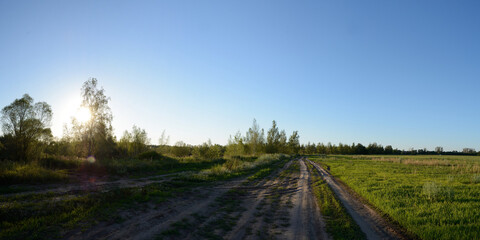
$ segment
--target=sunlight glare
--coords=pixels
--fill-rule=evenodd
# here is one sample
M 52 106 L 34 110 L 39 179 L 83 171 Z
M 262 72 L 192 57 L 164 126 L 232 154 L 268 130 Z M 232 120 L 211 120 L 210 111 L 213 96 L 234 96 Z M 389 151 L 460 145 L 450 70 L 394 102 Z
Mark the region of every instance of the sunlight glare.
M 80 107 L 77 112 L 75 117 L 80 123 L 84 123 L 88 122 L 91 118 L 91 113 L 89 109 L 85 107 Z

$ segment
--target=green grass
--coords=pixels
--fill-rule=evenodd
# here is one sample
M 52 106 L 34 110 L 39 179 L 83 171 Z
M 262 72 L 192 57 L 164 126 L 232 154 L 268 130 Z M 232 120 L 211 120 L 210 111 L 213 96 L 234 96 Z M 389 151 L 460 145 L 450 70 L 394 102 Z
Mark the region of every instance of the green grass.
M 23 184 L 45 183 L 67 181 L 68 179 L 67 171 L 63 170 L 48 169 L 35 162 L 26 164 L 22 163 L 18 163 L 10 161 L 0 161 L 0 185 Z
M 69 196 L 63 193 L 32 194 L 21 196 L 1 197 L 0 212 L 0 239 L 49 239 L 61 237 L 61 231 L 80 226 L 87 228 L 96 221 L 116 219 L 122 221 L 118 216 L 118 209 L 125 208 L 135 208 L 140 207 L 149 202 L 158 203 L 187 192 L 197 186 L 212 184 L 220 180 L 226 180 L 236 177 L 261 171 L 265 168 L 270 168 L 278 163 L 286 160 L 284 155 L 277 158 L 272 158 L 269 162 L 261 161 L 256 164 L 247 164 L 242 167 L 223 175 L 219 175 L 214 172 L 198 174 L 199 173 L 186 174 L 166 182 L 156 183 L 141 187 L 119 189 L 108 192 L 99 192 L 95 191 L 80 193 L 76 196 Z
M 86 224 L 99 220 L 119 219 L 115 212 L 120 208 L 127 208 L 151 201 L 158 203 L 185 191 L 200 183 L 180 181 L 178 180 L 157 184 L 153 184 L 139 188 L 129 188 L 119 189 L 105 193 L 94 192 L 57 201 L 53 199 L 63 196 L 56 194 L 45 194 L 32 196 L 26 201 L 15 201 L 13 196 L 11 201 L 6 201 L 0 208 L 0 218 L 2 221 L 0 224 L 0 239 L 50 239 L 60 237 L 60 230 L 71 229 L 81 223 Z
M 332 156 L 324 159 L 316 158 L 310 158 L 330 168 L 330 172 L 346 184 L 375 207 L 405 228 L 410 234 L 415 235 L 422 239 L 480 239 L 480 182 L 478 181 L 480 172 L 480 157 L 468 156 L 377 156 L 373 157 L 363 156 Z
M 0 193 L 18 192 L 20 190 L 8 187 L 14 184 L 39 184 L 48 183 L 71 182 L 73 179 L 69 176 L 74 173 L 85 175 L 95 175 L 111 177 L 127 177 L 134 178 L 186 171 L 199 171 L 205 169 L 211 168 L 212 166 L 224 164 L 226 161 L 222 159 L 216 160 L 199 160 L 191 158 L 180 158 L 176 159 L 165 157 L 161 159 L 102 159 L 91 162 L 80 159 L 56 158 L 51 157 L 40 160 L 26 163 L 22 163 L 10 161 L 0 161 Z
M 182 239 L 188 234 L 194 232 L 194 238 L 209 239 L 223 239 L 223 234 L 232 230 L 245 210 L 241 205 L 243 198 L 248 192 L 241 187 L 231 189 L 216 199 L 215 203 L 211 206 L 216 206 L 215 210 L 209 214 L 208 218 L 205 216 L 194 213 L 190 219 L 184 219 L 171 225 L 170 228 L 159 234 L 156 239 L 172 238 L 175 239 Z M 206 171 L 199 176 L 203 176 L 207 171 L 210 175 L 210 178 L 203 178 L 212 181 L 224 180 L 227 177 L 231 178 L 243 175 L 250 174 L 251 176 L 247 178 L 243 185 L 254 185 L 257 181 L 267 177 L 285 164 L 290 159 L 285 155 L 269 155 L 256 159 L 238 160 L 243 162 L 236 163 L 235 172 L 229 169 L 233 169 L 232 164 L 227 162 L 222 166 L 214 166 L 222 170 Z M 199 177 L 198 173 L 190 176 L 196 179 Z M 219 171 L 224 173 L 226 175 L 219 175 Z
M 196 179 L 210 181 L 226 180 L 231 178 L 255 173 L 258 176 L 252 176 L 251 181 L 261 177 L 269 175 L 275 168 L 268 169 L 268 170 L 264 167 L 273 166 L 277 167 L 284 164 L 290 157 L 290 156 L 282 154 L 266 154 L 252 161 L 244 161 L 236 159 L 228 160 L 222 164 L 215 164 L 212 168 L 206 169 L 188 176 Z M 256 172 L 260 169 L 264 169 L 263 172 Z
M 313 192 L 318 202 L 319 207 L 326 224 L 327 233 L 334 239 L 366 239 L 365 235 L 346 210 L 325 181 L 321 177 L 316 169 L 315 170 L 311 164 L 306 163 L 311 175 L 312 186 Z

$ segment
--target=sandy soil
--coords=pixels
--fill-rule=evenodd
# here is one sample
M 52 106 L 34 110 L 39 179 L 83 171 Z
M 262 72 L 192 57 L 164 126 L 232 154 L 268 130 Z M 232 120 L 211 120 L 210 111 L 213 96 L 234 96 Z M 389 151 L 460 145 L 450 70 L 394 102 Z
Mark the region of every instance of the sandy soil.
M 237 186 L 243 181 L 237 180 L 211 187 L 201 187 L 185 194 L 181 198 L 176 198 L 161 204 L 151 204 L 148 208 L 139 210 L 137 209 L 128 209 L 121 212 L 121 217 L 128 220 L 118 223 L 114 221 L 106 222 L 102 222 L 86 230 L 79 229 L 69 232 L 63 236 L 67 239 L 153 239 L 163 231 L 168 229 L 171 224 L 179 221 L 197 212 L 201 212 L 207 209 L 209 205 L 228 190 Z
M 256 185 L 256 189 L 252 189 L 247 195 L 245 200 L 242 205 L 245 209 L 241 217 L 232 231 L 225 235 L 224 239 L 326 239 L 330 239 L 325 230 L 325 225 L 313 195 L 310 188 L 310 175 L 303 160 L 299 160 L 286 165 L 276 174 L 270 178 Z M 300 171 L 281 175 L 292 164 L 296 164 L 300 166 Z
M 294 195 L 293 202 L 294 208 L 291 209 L 290 217 L 291 215 L 291 226 L 289 230 L 286 234 L 287 239 L 328 239 L 325 229 L 325 225 L 320 213 L 316 200 L 311 190 L 310 179 L 310 174 L 305 164 L 303 159 L 299 160 L 300 166 L 300 176 L 298 180 L 296 195 Z
M 384 220 L 381 216 L 350 193 L 344 185 L 340 184 L 326 171 L 317 164 L 305 158 L 300 158 L 287 163 L 266 178 L 252 182 L 248 181 L 246 177 L 225 182 L 220 182 L 215 185 L 206 187 L 198 187 L 177 197 L 161 203 L 150 203 L 141 207 L 135 207 L 118 210 L 122 221 L 114 219 L 93 224 L 85 229 L 79 228 L 64 233 L 63 238 L 72 240 L 83 239 L 236 239 L 331 239 L 325 229 L 325 224 L 311 188 L 311 177 L 305 162 L 307 161 L 313 165 L 333 190 L 349 213 L 365 233 L 368 239 L 406 239 L 393 225 Z M 162 175 L 153 177 L 133 180 L 129 179 L 123 179 L 116 181 L 94 183 L 94 187 L 103 188 L 107 190 L 121 187 L 140 186 L 168 180 L 171 175 Z M 58 188 L 54 191 L 72 191 L 81 186 L 72 186 Z
M 228 182 L 212 187 L 202 187 L 180 198 L 173 199 L 165 203 L 150 206 L 146 209 L 140 210 L 125 210 L 121 214 L 126 221 L 119 223 L 113 221 L 100 223 L 84 231 L 80 229 L 64 234 L 65 239 L 150 239 L 154 238 L 173 239 L 202 239 L 211 238 L 234 239 L 328 239 L 323 222 L 314 198 L 310 191 L 309 183 L 310 177 L 304 162 L 300 161 L 291 161 L 265 179 L 254 182 L 249 182 L 244 179 Z M 300 164 L 300 171 L 291 172 L 281 175 L 292 164 Z

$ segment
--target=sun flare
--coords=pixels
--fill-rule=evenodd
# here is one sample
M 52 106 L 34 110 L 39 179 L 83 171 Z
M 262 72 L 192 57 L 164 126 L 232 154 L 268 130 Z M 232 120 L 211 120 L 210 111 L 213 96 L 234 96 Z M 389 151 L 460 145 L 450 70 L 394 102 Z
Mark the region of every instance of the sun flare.
M 83 123 L 88 122 L 91 118 L 91 113 L 89 109 L 85 107 L 80 107 L 77 111 L 75 118 L 81 123 Z

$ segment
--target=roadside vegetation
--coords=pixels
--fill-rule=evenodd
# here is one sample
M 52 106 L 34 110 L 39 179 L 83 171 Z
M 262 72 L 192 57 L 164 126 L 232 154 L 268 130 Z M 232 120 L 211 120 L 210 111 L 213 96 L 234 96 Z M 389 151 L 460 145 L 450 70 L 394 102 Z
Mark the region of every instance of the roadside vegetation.
M 252 189 L 255 189 L 258 183 L 269 177 L 273 177 L 274 173 L 286 164 L 291 158 L 285 155 L 277 154 L 272 155 L 265 155 L 252 162 L 248 161 L 243 169 L 238 167 L 239 172 L 249 169 L 253 169 L 254 171 L 249 170 L 249 176 L 240 184 L 236 187 L 230 189 L 223 194 L 216 198 L 214 202 L 209 206 L 212 210 L 201 213 L 203 209 L 198 209 L 198 212 L 193 213 L 189 216 L 171 224 L 170 227 L 157 235 L 157 239 L 181 239 L 185 238 L 196 239 L 221 239 L 234 228 L 247 209 L 242 205 Z M 223 176 L 212 173 L 218 179 L 224 179 Z M 251 235 L 251 232 L 246 235 Z
M 357 224 L 342 205 L 328 185 L 322 178 L 318 172 L 310 163 L 306 163 L 311 176 L 311 184 L 313 192 L 318 202 L 319 207 L 326 224 L 327 231 L 333 239 L 366 239 L 365 235 Z
M 231 168 L 227 162 L 212 167 L 198 173 L 194 172 L 182 175 L 161 183 L 156 183 L 140 187 L 116 189 L 106 192 L 91 190 L 75 194 L 33 194 L 29 196 L 15 197 L 1 197 L 0 219 L 4 219 L 0 224 L 0 239 L 50 239 L 56 237 L 61 237 L 62 232 L 75 227 L 87 228 L 95 222 L 110 219 L 117 221 L 124 220 L 116 213 L 121 208 L 140 208 L 148 203 L 160 203 L 170 198 L 185 194 L 194 187 L 205 185 L 214 184 L 219 181 L 251 174 L 255 175 L 259 172 L 265 172 L 265 169 L 274 169 L 290 158 L 286 155 L 276 154 L 258 158 L 249 162 L 239 164 L 243 167 Z M 228 173 L 220 174 L 211 170 L 219 167 L 229 169 Z
M 480 204 L 478 200 L 480 196 L 479 179 L 480 170 L 479 157 L 453 156 L 379 156 L 372 157 L 365 156 L 331 156 L 324 158 L 309 158 L 323 165 L 325 169 L 329 168 L 331 173 L 391 219 L 397 222 L 411 234 L 423 239 L 480 239 Z
M 135 125 L 120 136 L 113 135 L 113 114 L 109 106 L 110 99 L 94 77 L 83 83 L 80 93 L 83 99 L 77 114 L 66 127 L 62 138 L 53 137 L 50 127 L 53 111 L 47 102 L 36 102 L 27 93 L 1 110 L 2 133 L 0 142 L 0 239 L 49 239 L 64 236 L 65 231 L 74 228 L 87 229 L 97 221 L 109 220 L 124 221 L 118 213 L 120 209 L 145 207 L 149 204 L 157 204 L 189 193 L 192 189 L 242 177 L 246 178 L 243 186 L 253 188 L 292 158 L 299 155 L 318 154 L 315 160 L 389 218 L 407 229 L 411 235 L 426 239 L 480 239 L 480 169 L 478 152 L 467 147 L 461 152 L 444 152 L 441 146 L 432 151 L 424 149 L 404 151 L 373 143 L 366 146 L 359 143 L 350 145 L 314 143 L 300 144 L 298 130 L 289 135 L 273 120 L 270 128 L 264 131 L 255 120 L 245 133 L 238 132 L 231 137 L 226 145 L 213 144 L 210 140 L 198 145 L 191 145 L 181 141 L 171 144 L 164 130 L 157 144 L 152 143 L 146 130 Z M 285 189 L 298 187 L 294 184 L 298 163 L 279 174 L 280 183 L 272 183 L 273 188 L 261 190 L 272 195 L 266 198 L 259 197 L 257 213 L 266 202 L 270 207 L 256 232 L 248 227 L 244 232 L 262 237 L 276 234 L 289 227 L 288 211 L 278 206 L 292 206 L 291 199 L 299 197 Z M 312 188 L 326 221 L 328 231 L 334 239 L 364 238 L 357 226 L 345 211 L 333 193 L 317 173 L 309 166 Z M 219 228 L 208 225 L 203 226 L 206 235 L 199 236 L 217 238 L 219 234 L 207 235 L 211 229 L 227 233 L 240 216 L 232 216 L 235 207 L 245 192 L 240 188 L 229 192 L 218 201 L 226 203 L 226 209 L 219 212 Z M 94 181 L 110 183 L 114 181 L 145 181 L 145 183 L 101 188 Z M 177 222 L 177 228 L 193 227 L 191 220 Z M 159 237 L 177 237 L 175 230 Z M 262 235 L 267 226 L 272 226 L 275 231 Z M 66 191 L 51 191 L 67 186 Z M 308 185 L 302 180 L 303 188 Z M 303 174 L 305 166 L 301 165 Z

